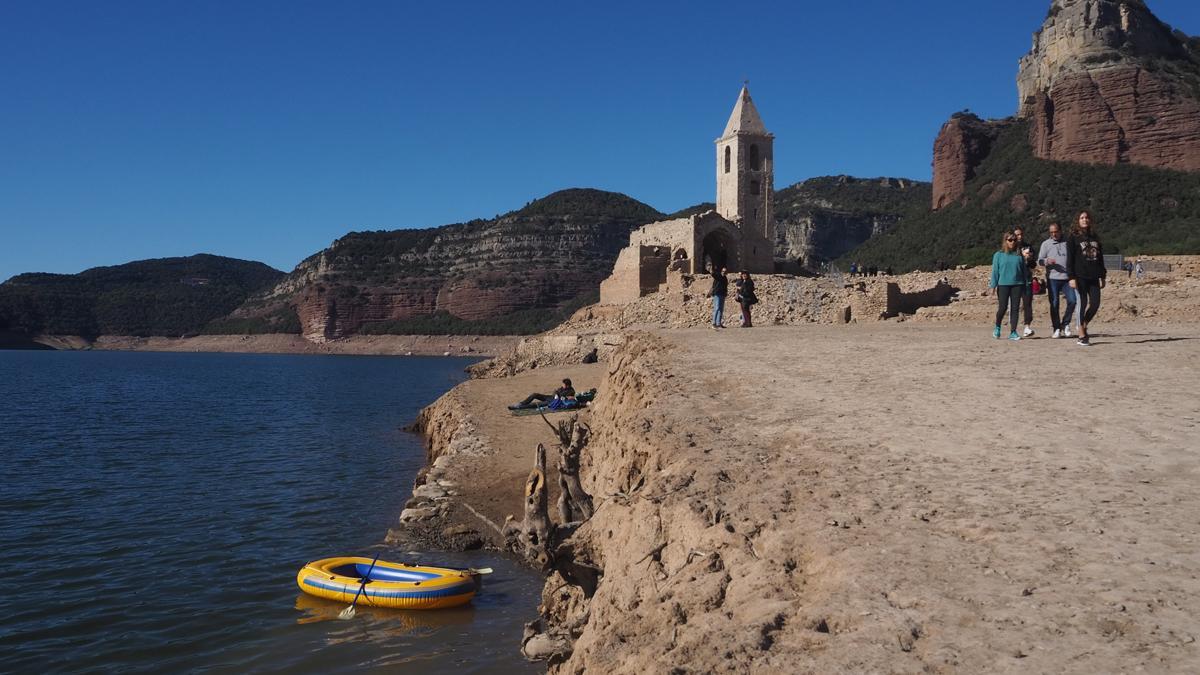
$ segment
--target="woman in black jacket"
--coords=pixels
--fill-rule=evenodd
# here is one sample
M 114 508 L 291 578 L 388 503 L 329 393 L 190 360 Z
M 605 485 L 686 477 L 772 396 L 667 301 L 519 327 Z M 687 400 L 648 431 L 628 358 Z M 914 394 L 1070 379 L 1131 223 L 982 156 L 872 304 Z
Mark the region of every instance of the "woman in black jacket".
M 754 282 L 747 271 L 742 271 L 739 278 L 735 282 L 738 289 L 737 300 L 741 308 L 742 318 L 741 327 L 745 328 L 752 327 L 751 314 L 751 306 L 758 302 L 755 292 L 755 286 Z
M 1077 290 L 1079 298 L 1080 336 L 1076 344 L 1089 347 L 1088 324 L 1094 317 L 1100 305 L 1101 289 L 1105 286 L 1106 274 L 1102 246 L 1091 220 L 1090 212 L 1084 211 L 1079 214 L 1077 222 L 1072 228 L 1067 241 L 1067 272 L 1070 286 Z

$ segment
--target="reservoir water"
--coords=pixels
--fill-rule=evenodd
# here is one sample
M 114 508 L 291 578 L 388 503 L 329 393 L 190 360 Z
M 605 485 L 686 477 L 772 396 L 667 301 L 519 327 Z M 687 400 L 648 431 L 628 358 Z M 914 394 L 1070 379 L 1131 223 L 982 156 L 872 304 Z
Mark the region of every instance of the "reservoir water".
M 400 429 L 423 407 L 464 378 L 465 359 L 217 354 L 0 351 L 0 662 L 5 672 L 356 672 L 487 673 L 538 672 L 517 653 L 523 622 L 535 618 L 541 579 L 500 555 L 397 550 L 380 545 L 410 495 L 412 480 L 425 459 L 421 439 Z M 351 622 L 333 619 L 345 605 L 307 597 L 296 587 L 295 573 L 307 561 L 340 554 L 375 555 L 387 560 L 495 568 L 470 607 L 430 612 L 361 609 Z

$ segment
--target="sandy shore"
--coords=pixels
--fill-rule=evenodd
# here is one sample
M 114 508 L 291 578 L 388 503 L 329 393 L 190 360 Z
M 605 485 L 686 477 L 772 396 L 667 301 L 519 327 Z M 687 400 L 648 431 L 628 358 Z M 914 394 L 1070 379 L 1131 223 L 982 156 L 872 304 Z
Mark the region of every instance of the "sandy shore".
M 1095 324 L 1093 348 L 1045 338 L 1013 342 L 991 340 L 987 327 L 891 321 L 872 325 L 661 331 L 632 339 L 603 370 L 543 368 L 516 377 L 467 382 L 449 395 L 462 412 L 438 429 L 451 445 L 436 472 L 451 494 L 453 520 L 485 533 L 508 513 L 517 513 L 534 443 L 551 439 L 541 418 L 511 418 L 502 405 L 569 374 L 586 387 L 604 371 L 600 398 L 589 417 L 595 433 L 584 470 L 585 485 L 600 503 L 596 514 L 575 537 L 578 551 L 604 570 L 604 580 L 590 599 L 551 578 L 544 598 L 550 622 L 569 632 L 575 648 L 558 672 L 634 672 L 667 670 L 789 672 L 1042 672 L 1189 671 L 1200 667 L 1200 556 L 1200 492 L 1200 399 L 1195 394 L 1200 368 L 1200 325 Z
M 86 349 L 128 351 L 270 353 L 299 354 L 388 355 L 470 355 L 493 356 L 515 345 L 523 336 L 404 336 L 398 335 L 354 336 L 340 340 L 323 343 L 313 343 L 293 334 L 267 334 L 263 335 L 205 335 L 183 338 L 154 337 L 102 336 L 94 340 L 88 340 L 75 336 L 40 336 L 36 338 L 37 343 L 56 349 L 75 350 Z

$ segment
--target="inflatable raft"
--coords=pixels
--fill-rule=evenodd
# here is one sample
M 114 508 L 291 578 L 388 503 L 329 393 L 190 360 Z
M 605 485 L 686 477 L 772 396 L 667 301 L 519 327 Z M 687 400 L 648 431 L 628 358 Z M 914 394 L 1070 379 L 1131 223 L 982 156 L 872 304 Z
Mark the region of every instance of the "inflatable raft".
M 379 560 L 371 570 L 372 559 L 360 557 L 335 557 L 308 563 L 297 573 L 297 582 L 301 590 L 314 596 L 349 603 L 353 601 L 365 575 L 370 571 L 369 579 L 363 589 L 359 605 L 399 609 L 438 609 L 463 605 L 470 601 L 477 591 L 479 574 L 469 570 L 411 565 Z

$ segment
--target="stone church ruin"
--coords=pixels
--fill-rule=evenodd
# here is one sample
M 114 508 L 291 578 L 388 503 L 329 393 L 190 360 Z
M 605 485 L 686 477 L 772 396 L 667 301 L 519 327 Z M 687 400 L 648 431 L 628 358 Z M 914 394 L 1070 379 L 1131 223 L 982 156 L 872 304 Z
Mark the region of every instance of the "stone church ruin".
M 773 210 L 773 134 L 767 131 L 746 87 L 743 86 L 723 133 L 716 143 L 716 168 L 717 196 L 715 209 L 683 218 L 646 224 L 631 233 L 629 245 L 620 252 L 611 275 L 601 283 L 601 304 L 626 304 L 657 290 L 668 281 L 668 274 L 700 274 L 724 267 L 735 273 L 743 270 L 756 274 L 774 273 L 775 220 Z

